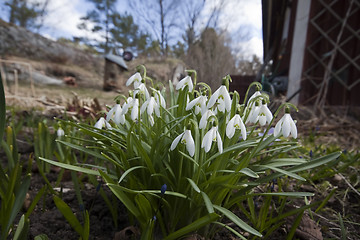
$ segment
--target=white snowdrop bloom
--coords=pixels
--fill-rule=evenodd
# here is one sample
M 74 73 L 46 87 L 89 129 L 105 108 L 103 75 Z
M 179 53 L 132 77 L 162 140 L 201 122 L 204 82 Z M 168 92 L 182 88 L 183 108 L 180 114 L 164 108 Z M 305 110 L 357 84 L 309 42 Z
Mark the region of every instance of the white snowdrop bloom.
M 199 123 L 199 128 L 201 129 L 205 129 L 207 125 L 208 119 L 211 116 L 215 116 L 214 112 L 212 110 L 208 109 L 202 116 Z
M 126 86 L 128 86 L 132 84 L 133 82 L 134 86 L 134 89 L 139 88 L 137 87 L 141 84 L 142 78 L 139 72 L 136 73 L 129 78 L 126 83 Z
M 291 134 L 293 138 L 297 139 L 297 129 L 294 121 L 289 113 L 285 113 L 284 115 L 279 121 L 276 125 L 274 131 L 274 136 L 277 137 L 280 135 L 280 131 L 284 137 L 288 137 Z
M 232 138 L 234 136 L 236 128 L 241 130 L 242 137 L 245 141 L 247 136 L 246 131 L 246 129 L 244 124 L 239 114 L 235 114 L 233 118 L 228 122 L 226 129 L 226 134 L 228 138 Z
M 139 117 L 139 99 L 135 98 L 136 99 L 133 99 L 132 103 L 131 118 L 134 121 L 138 119 Z
M 208 98 L 207 97 L 202 95 L 194 99 L 187 104 L 186 109 L 188 111 L 194 107 L 195 105 L 195 114 L 198 115 L 201 111 L 201 114 L 204 114 L 206 112 L 207 108 L 206 103 Z
M 154 97 L 157 103 L 164 108 L 166 108 L 166 104 L 165 100 L 163 96 L 159 90 L 154 90 Z
M 101 129 L 107 127 L 105 128 L 111 129 L 111 125 L 106 121 L 104 117 L 101 117 L 96 123 L 94 126 L 96 128 Z
M 106 121 L 109 122 L 111 120 L 113 120 L 117 125 L 126 123 L 125 122 L 125 115 L 122 114 L 122 109 L 120 105 L 121 104 L 115 104 L 115 106 L 111 109 L 110 110 L 107 114 Z
M 217 142 L 219 152 L 221 153 L 223 152 L 223 148 L 222 141 L 221 137 L 218 131 L 218 127 L 217 126 L 213 126 L 205 135 L 202 141 L 202 143 L 201 147 L 204 148 L 205 152 L 209 152 L 211 148 L 212 142 L 215 141 Z
M 142 114 L 145 110 L 147 110 L 147 114 L 150 116 L 155 112 L 158 118 L 160 115 L 160 106 L 156 101 L 154 97 L 150 97 L 150 98 L 146 100 L 143 104 L 140 109 L 140 113 Z
M 267 123 L 269 124 L 271 121 L 273 117 L 272 113 L 271 112 L 268 108 L 266 103 L 264 104 L 262 104 L 259 108 L 259 115 L 258 119 L 261 126 L 263 126 Z
M 141 83 L 134 91 L 134 96 L 135 98 L 138 93 L 139 93 L 143 95 L 145 95 L 146 100 L 147 99 L 151 96 L 150 95 L 144 83 Z
M 191 130 L 185 130 L 185 131 L 175 138 L 172 143 L 170 148 L 171 150 L 171 151 L 175 149 L 179 142 L 181 141 L 181 143 L 186 145 L 186 148 L 190 156 L 193 157 L 195 152 L 195 145 L 191 132 Z
M 246 121 L 246 124 L 250 122 L 251 123 L 256 123 L 259 119 L 260 106 L 255 105 L 250 108 L 250 112 Z
M 254 98 L 261 95 L 261 92 L 260 91 L 256 91 L 249 99 L 248 102 L 249 102 Z
M 132 106 L 132 102 L 134 98 L 132 97 L 128 97 L 125 102 L 122 108 L 122 113 L 120 114 L 125 115 L 131 107 Z
M 65 135 L 65 132 L 64 131 L 60 126 L 57 131 L 57 137 L 59 137 L 59 138 Z
M 180 80 L 176 86 L 176 90 L 182 89 L 180 90 L 183 90 L 187 85 L 188 87 L 190 92 L 192 92 L 193 88 L 193 84 L 192 80 L 190 76 L 187 76 L 185 77 L 181 80 Z
M 218 103 L 217 107 L 220 112 L 230 111 L 231 109 L 231 100 L 230 95 L 225 85 L 223 85 L 219 87 L 210 98 L 208 104 L 207 103 L 207 108 L 211 108 L 216 102 Z

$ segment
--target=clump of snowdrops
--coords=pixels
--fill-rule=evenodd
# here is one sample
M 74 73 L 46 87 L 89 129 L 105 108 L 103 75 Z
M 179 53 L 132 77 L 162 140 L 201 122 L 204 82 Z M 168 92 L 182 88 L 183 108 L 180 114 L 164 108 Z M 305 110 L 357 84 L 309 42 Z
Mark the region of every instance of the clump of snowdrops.
M 311 193 L 297 192 L 275 192 L 270 188 L 265 192 L 254 191 L 257 187 L 266 185 L 280 177 L 286 175 L 295 179 L 304 180 L 297 172 L 313 168 L 333 159 L 337 156 L 309 160 L 291 156 L 292 151 L 297 148 L 297 142 L 292 140 L 297 138 L 297 127 L 290 114 L 291 109 L 297 110 L 295 106 L 285 102 L 274 114 L 268 109 L 269 97 L 261 91 L 261 83 L 255 82 L 248 87 L 255 90 L 254 94 L 241 99 L 236 91 L 229 92 L 230 76 L 224 77 L 221 86 L 214 91 L 205 83 L 197 83 L 196 71 L 187 71 L 187 76 L 174 86 L 170 81 L 168 89 L 155 84 L 146 74 L 145 66 L 140 66 L 135 74 L 128 79 L 125 85 L 134 87 L 127 96 L 120 95 L 116 99 L 116 104 L 92 126 L 87 124 L 68 122 L 62 124 L 71 124 L 91 138 L 84 138 L 82 144 L 71 147 L 97 157 L 97 162 L 91 169 L 86 166 L 64 166 L 70 169 L 94 175 L 101 175 L 110 189 L 121 201 L 128 210 L 130 217 L 141 230 L 143 239 L 176 239 L 195 233 L 211 238 L 220 228 L 225 228 L 244 239 L 244 233 L 260 237 L 273 225 L 264 223 L 266 218 L 259 225 L 241 218 L 231 211 L 241 203 L 253 203 L 254 196 L 272 196 L 295 197 L 313 196 Z M 255 212 L 253 204 L 249 204 L 251 215 Z M 234 226 L 239 227 L 240 231 L 235 231 Z M 225 224 L 230 220 L 233 224 Z M 274 119 L 280 119 L 275 124 Z M 242 217 L 249 217 L 250 213 Z

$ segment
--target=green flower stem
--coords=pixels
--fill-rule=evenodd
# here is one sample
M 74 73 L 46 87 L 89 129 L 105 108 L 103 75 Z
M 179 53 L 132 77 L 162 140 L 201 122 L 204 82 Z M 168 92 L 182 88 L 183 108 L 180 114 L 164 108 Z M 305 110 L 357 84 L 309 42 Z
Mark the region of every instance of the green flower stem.
M 262 90 L 262 86 L 261 83 L 257 82 L 252 82 L 249 86 L 246 92 L 244 100 L 243 104 L 244 102 L 245 106 L 248 98 L 248 96 L 249 92 L 252 87 L 252 86 L 256 86 L 257 90 L 260 91 Z

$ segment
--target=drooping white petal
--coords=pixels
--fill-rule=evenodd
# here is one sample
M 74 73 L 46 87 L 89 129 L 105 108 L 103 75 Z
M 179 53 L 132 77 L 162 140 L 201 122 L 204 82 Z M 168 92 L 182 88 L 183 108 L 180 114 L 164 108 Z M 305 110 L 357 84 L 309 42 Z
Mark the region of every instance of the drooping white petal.
M 256 91 L 249 99 L 248 101 L 251 102 L 249 101 L 256 97 L 262 94 L 261 93 L 260 91 Z
M 143 114 L 147 108 L 149 103 L 148 99 L 147 101 L 144 102 L 140 109 L 140 113 Z
M 291 131 L 290 131 L 293 138 L 296 139 L 297 137 L 297 129 L 294 121 L 292 120 L 290 123 Z
M 231 99 L 228 91 L 225 85 L 221 85 L 214 93 L 210 98 L 208 104 L 207 103 L 207 108 L 211 108 L 217 101 L 218 105 L 217 107 L 220 112 L 225 112 L 225 108 L 228 111 L 232 110 L 231 109 Z
M 133 101 L 131 114 L 131 118 L 134 122 L 137 118 L 138 120 L 139 112 L 139 101 L 138 99 L 134 99 Z
M 206 111 L 202 116 L 199 123 L 199 128 L 201 129 L 205 129 L 208 121 L 208 119 L 210 116 L 214 116 L 215 115 L 214 112 L 209 109 L 209 110 Z
M 188 111 L 194 107 L 195 107 L 195 114 L 197 115 L 201 112 L 203 115 L 206 112 L 207 108 L 206 106 L 207 96 L 199 96 L 191 101 L 187 104 L 186 109 Z
M 184 132 L 182 133 L 175 138 L 172 143 L 170 149 L 171 151 L 174 150 L 180 141 L 182 137 L 184 134 Z
M 103 129 L 101 128 L 105 127 L 105 123 L 106 121 L 104 117 L 102 117 L 95 123 L 94 127 L 99 129 Z
M 166 108 L 166 103 L 164 98 L 159 90 L 155 90 L 155 96 L 154 96 L 156 101 L 158 105 L 163 106 L 161 107 Z
M 242 120 L 241 121 L 241 117 L 240 119 L 241 123 L 240 121 L 240 127 L 243 140 L 246 140 L 247 136 L 246 129 L 244 124 Z
M 122 113 L 121 114 L 125 115 L 128 111 L 130 107 L 131 107 L 133 102 L 133 98 L 132 97 L 128 97 L 124 104 L 122 109 Z
M 264 126 L 266 123 L 266 116 L 264 115 L 260 115 L 258 119 L 259 120 L 259 124 L 262 126 Z
M 259 117 L 258 119 L 261 126 L 263 126 L 267 123 L 270 123 L 272 119 L 273 116 L 272 115 L 271 111 L 268 109 L 267 104 L 262 104 L 259 108 Z
M 282 132 L 284 137 L 288 137 L 290 133 L 290 121 L 289 116 L 290 118 L 289 114 L 285 114 L 284 117 L 285 117 L 282 125 Z
M 218 147 L 219 152 L 222 153 L 223 151 L 223 145 L 221 137 L 218 131 L 217 130 L 216 128 L 216 139 Z
M 282 129 L 282 124 L 284 120 L 285 114 L 278 122 L 275 127 L 274 132 L 274 137 L 278 137 L 280 135 L 281 127 Z
M 274 131 L 274 136 L 277 137 L 279 136 L 280 132 L 281 131 L 284 137 L 288 137 L 291 133 L 291 135 L 293 138 L 297 138 L 297 130 L 296 125 L 291 116 L 289 113 L 285 113 L 284 115 L 279 121 L 276 125 Z
M 189 153 L 190 156 L 193 157 L 195 152 L 195 143 L 193 139 L 191 134 L 191 130 L 186 130 L 184 135 L 183 138 L 184 140 L 185 138 L 186 144 L 186 148 Z
M 249 115 L 246 121 L 246 123 L 255 123 L 259 120 L 259 116 L 260 108 L 259 106 L 253 106 L 250 111 Z
M 186 107 L 186 111 L 189 111 L 191 109 L 199 102 L 200 98 L 201 97 L 198 97 L 194 99 L 188 103 Z
M 187 85 L 188 87 L 190 92 L 192 92 L 193 88 L 193 84 L 192 80 L 190 76 L 187 76 L 185 77 L 177 83 L 176 90 L 182 89 L 183 90 Z
M 231 109 L 231 98 L 229 93 L 226 87 L 227 86 L 222 85 L 224 86 L 220 86 L 222 87 L 222 96 L 224 97 L 225 107 L 227 111 L 230 111 Z
M 226 127 L 226 134 L 228 138 L 232 138 L 234 136 L 235 132 L 235 118 L 236 114 L 228 123 Z
M 273 115 L 267 106 L 266 107 L 264 111 L 266 117 L 266 121 L 268 124 L 272 121 Z
M 113 119 L 114 121 L 117 125 L 122 124 L 126 123 L 125 122 L 125 117 L 122 113 L 122 110 L 119 104 L 119 107 L 115 110 L 115 114 Z
M 237 129 L 241 130 L 242 137 L 245 141 L 246 139 L 246 129 L 244 124 L 239 114 L 235 114 L 233 118 L 228 122 L 226 129 L 226 134 L 228 138 L 232 138 L 234 136 L 236 128 Z
M 134 91 L 134 97 L 139 93 L 143 95 L 145 95 L 146 100 L 147 99 L 151 96 L 150 95 L 144 83 L 141 83 Z
M 113 116 L 115 113 L 115 106 L 119 104 L 117 104 L 112 108 L 111 108 L 109 112 L 108 112 L 106 117 L 106 121 L 110 121 L 113 117 Z
M 221 112 L 225 112 L 226 106 L 224 99 L 220 98 L 216 101 L 218 102 L 217 109 Z
M 108 121 L 113 120 L 117 125 L 121 123 L 123 124 L 125 121 L 125 117 L 122 113 L 123 111 L 120 105 L 121 104 L 116 104 L 108 113 L 106 119 L 107 122 L 110 122 Z
M 211 108 L 215 103 L 219 96 L 220 92 L 220 88 L 216 90 L 211 96 L 208 102 L 207 107 L 207 108 Z
M 132 85 L 130 84 L 134 83 L 134 88 L 137 88 L 141 82 L 142 78 L 139 72 L 138 72 L 134 74 L 127 80 L 126 85 L 127 86 Z
M 205 152 L 209 152 L 210 151 L 212 142 L 214 138 L 214 127 L 210 129 L 204 136 L 202 143 L 202 148 L 204 148 Z
M 148 103 L 147 111 L 148 115 L 151 115 L 154 111 L 154 107 L 155 109 L 156 102 L 154 98 L 155 97 L 151 97 L 149 100 L 149 105 Z
M 57 137 L 61 137 L 65 135 L 65 132 L 64 131 L 60 126 L 57 131 Z

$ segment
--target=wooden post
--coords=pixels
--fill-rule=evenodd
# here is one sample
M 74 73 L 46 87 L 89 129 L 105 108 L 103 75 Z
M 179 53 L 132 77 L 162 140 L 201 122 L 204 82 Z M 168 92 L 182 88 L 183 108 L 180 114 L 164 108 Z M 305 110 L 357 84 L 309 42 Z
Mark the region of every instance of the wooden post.
M 15 68 L 14 70 L 14 78 L 15 84 L 14 95 L 17 95 L 18 91 L 18 72 Z

